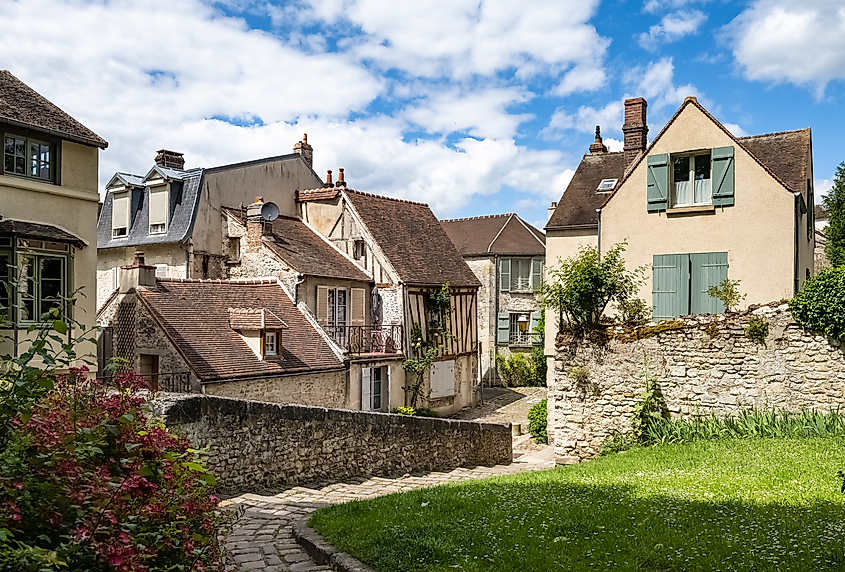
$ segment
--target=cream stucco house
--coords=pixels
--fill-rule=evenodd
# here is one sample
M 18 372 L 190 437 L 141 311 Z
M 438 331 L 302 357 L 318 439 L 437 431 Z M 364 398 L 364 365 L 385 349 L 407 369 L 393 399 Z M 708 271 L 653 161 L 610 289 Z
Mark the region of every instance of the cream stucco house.
M 26 329 L 54 306 L 63 306 L 62 312 L 89 329 L 95 324 L 96 274 L 97 253 L 96 244 L 98 152 L 108 146 L 107 142 L 20 81 L 8 71 L 0 69 L 0 129 L 3 139 L 3 160 L 0 175 L 0 303 L 7 308 L 5 321 L 0 328 L 0 353 L 14 354 L 27 335 Z M 93 354 L 95 347 L 86 345 L 77 349 L 78 355 Z M 72 304 L 67 301 L 67 297 L 75 298 Z

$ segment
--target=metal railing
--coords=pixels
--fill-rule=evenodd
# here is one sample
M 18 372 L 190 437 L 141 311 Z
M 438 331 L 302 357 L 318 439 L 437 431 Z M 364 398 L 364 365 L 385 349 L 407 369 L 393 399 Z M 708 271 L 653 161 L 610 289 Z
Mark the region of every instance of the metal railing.
M 399 353 L 403 352 L 402 337 L 402 325 L 384 325 L 382 326 L 329 326 L 325 328 L 330 337 L 348 353 L 356 355 L 374 353 Z
M 191 393 L 190 380 L 190 372 L 171 372 L 169 373 L 147 374 L 135 374 L 139 377 L 143 378 L 147 383 L 151 390 L 178 393 Z M 100 378 L 107 384 L 111 382 L 114 376 L 109 376 Z
M 525 332 L 517 330 L 510 330 L 509 345 L 518 346 L 531 346 L 537 343 L 542 343 L 540 338 L 536 333 L 525 331 Z

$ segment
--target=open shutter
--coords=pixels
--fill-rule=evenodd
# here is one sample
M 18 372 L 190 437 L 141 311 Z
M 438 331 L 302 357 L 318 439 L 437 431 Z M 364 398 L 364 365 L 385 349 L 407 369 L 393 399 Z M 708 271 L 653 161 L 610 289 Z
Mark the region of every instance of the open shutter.
M 531 337 L 532 343 L 542 343 L 542 334 L 538 334 L 535 331 L 539 324 L 540 312 L 535 311 L 530 313 L 530 321 L 529 330 Z
M 655 320 L 668 319 L 689 314 L 689 254 L 674 254 L 672 255 L 653 255 L 653 301 L 654 311 L 653 316 Z
M 351 288 L 351 326 L 361 326 L 365 325 L 365 290 L 361 288 Z
M 318 323 L 324 326 L 328 324 L 328 287 L 324 286 L 317 286 L 316 316 Z
M 361 411 L 370 411 L 372 402 L 371 395 L 372 388 L 371 383 L 372 372 L 371 368 L 363 367 L 361 370 L 362 374 L 361 389 Z
M 511 258 L 501 258 L 500 261 L 499 276 L 500 274 L 500 291 L 510 291 L 511 277 Z
M 510 316 L 508 312 L 498 313 L 497 342 L 499 344 L 508 344 L 510 333 Z
M 728 277 L 728 257 L 727 252 L 715 252 L 713 253 L 698 253 L 690 255 L 691 276 L 690 297 L 690 313 L 694 314 L 709 313 L 714 314 L 724 312 L 725 308 L 721 301 L 710 296 L 707 292 L 710 286 L 717 286 Z
M 167 186 L 150 187 L 149 196 L 149 221 L 150 227 L 157 225 L 167 225 L 168 220 L 169 203 Z
M 647 208 L 648 212 L 654 212 L 668 209 L 669 169 L 669 158 L 668 154 L 659 154 L 647 156 Z
M 536 290 L 542 286 L 543 280 L 543 259 L 539 258 L 533 258 L 531 262 L 532 266 L 531 289 Z
M 714 206 L 733 206 L 735 203 L 734 194 L 735 183 L 734 170 L 734 146 L 714 148 L 712 151 L 712 164 L 713 189 L 712 200 Z

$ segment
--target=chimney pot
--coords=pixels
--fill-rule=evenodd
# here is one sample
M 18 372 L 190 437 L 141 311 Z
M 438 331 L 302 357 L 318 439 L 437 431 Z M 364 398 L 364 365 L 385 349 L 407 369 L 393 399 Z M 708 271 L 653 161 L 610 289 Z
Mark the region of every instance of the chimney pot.
M 307 143 L 307 133 L 304 133 L 302 141 L 296 143 L 293 148 L 294 154 L 299 154 L 308 166 L 309 168 L 313 169 L 313 148 Z
M 161 167 L 182 170 L 184 170 L 184 155 L 185 154 L 169 150 L 161 149 L 157 151 L 155 159 L 155 164 Z
M 591 145 L 589 149 L 591 154 L 605 153 L 609 152 L 607 148 L 604 144 L 600 132 L 600 126 L 596 126 L 595 137 L 595 142 Z
M 323 186 L 325 188 L 329 188 L 334 186 L 333 182 L 332 181 L 332 170 L 327 170 L 326 181 Z
M 336 185 L 336 186 L 341 187 L 346 187 L 346 184 L 344 176 L 344 168 L 339 168 L 338 171 L 338 179 Z
M 647 101 L 643 98 L 626 99 L 624 103 L 625 107 L 624 124 L 622 129 L 624 134 L 624 149 L 626 168 L 632 164 L 640 154 L 644 152 L 647 146 L 647 135 L 648 131 L 647 122 Z
M 307 143 L 307 133 L 304 133 L 303 136 L 302 142 L 305 143 Z
M 145 255 L 143 251 L 137 250 L 134 254 L 134 261 L 133 265 L 136 266 L 141 266 L 145 265 Z
M 687 101 L 691 101 L 697 103 L 697 97 L 695 96 L 688 96 L 685 98 L 685 102 Z

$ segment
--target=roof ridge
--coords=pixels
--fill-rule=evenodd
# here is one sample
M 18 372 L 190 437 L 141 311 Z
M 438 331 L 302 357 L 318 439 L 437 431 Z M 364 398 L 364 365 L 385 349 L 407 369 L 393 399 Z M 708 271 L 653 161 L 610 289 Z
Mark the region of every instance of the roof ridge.
M 289 159 L 293 159 L 301 156 L 297 153 L 287 153 L 289 154 L 280 155 L 248 160 L 205 168 L 206 172 L 213 174 L 217 172 L 236 168 L 244 166 L 250 166 L 267 162 L 271 162 L 276 160 Z
M 753 138 L 764 137 L 793 133 L 805 132 L 811 130 L 811 127 L 802 128 L 791 130 L 786 130 L 774 132 L 758 134 L 756 135 L 748 135 L 737 137 L 738 140 L 753 139 Z
M 440 223 L 441 222 L 454 222 L 472 220 L 487 219 L 501 217 L 506 217 L 517 213 L 500 213 L 502 214 L 485 215 L 481 215 L 472 217 L 468 217 L 449 219 L 441 219 Z
M 202 279 L 186 278 L 164 277 L 156 277 L 156 282 L 189 283 L 205 283 L 228 284 L 260 285 L 263 284 L 278 284 L 278 280 L 274 278 L 227 279 Z
M 430 207 L 427 203 L 392 197 L 359 191 L 351 188 L 347 188 L 346 191 L 364 196 L 368 196 L 392 201 L 396 202 L 412 204 L 416 205 Z

